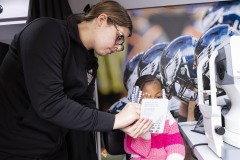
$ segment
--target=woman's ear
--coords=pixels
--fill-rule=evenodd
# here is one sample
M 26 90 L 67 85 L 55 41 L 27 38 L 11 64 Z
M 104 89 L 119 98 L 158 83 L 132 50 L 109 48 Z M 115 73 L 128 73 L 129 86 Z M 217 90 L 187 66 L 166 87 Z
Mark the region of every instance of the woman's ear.
M 107 24 L 107 20 L 108 18 L 107 14 L 103 13 L 101 14 L 97 17 L 97 24 L 99 27 L 104 24 Z

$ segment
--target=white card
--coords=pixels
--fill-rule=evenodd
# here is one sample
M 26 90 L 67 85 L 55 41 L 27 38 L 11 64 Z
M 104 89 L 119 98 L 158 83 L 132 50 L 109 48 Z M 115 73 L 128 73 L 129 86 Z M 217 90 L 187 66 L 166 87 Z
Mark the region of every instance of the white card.
M 150 132 L 155 133 L 163 133 L 165 124 L 166 118 L 168 111 L 168 99 L 166 98 L 158 99 L 154 98 L 156 99 L 142 99 L 141 112 L 141 117 L 145 118 L 149 118 L 149 119 L 153 120 L 153 125 L 151 129 L 150 128 Z

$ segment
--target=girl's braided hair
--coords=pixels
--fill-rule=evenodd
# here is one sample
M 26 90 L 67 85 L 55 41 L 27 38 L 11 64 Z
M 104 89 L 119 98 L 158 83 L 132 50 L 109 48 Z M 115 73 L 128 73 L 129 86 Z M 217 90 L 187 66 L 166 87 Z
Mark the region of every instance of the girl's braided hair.
M 144 75 L 140 77 L 139 77 L 136 82 L 135 85 L 136 87 L 137 85 L 140 89 L 141 90 L 142 90 L 144 85 L 145 85 L 145 83 L 156 81 L 158 81 L 161 85 L 162 87 L 162 83 L 161 82 L 156 76 L 152 75 Z

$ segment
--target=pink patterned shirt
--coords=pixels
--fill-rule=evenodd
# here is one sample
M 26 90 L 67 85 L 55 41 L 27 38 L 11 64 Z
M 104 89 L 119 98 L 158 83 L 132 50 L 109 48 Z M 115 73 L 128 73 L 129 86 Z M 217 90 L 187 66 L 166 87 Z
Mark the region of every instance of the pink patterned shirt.
M 185 149 L 183 141 L 180 133 L 178 127 L 177 123 L 173 117 L 172 116 L 170 112 L 168 112 L 167 118 L 165 124 L 164 130 L 162 134 L 151 133 L 151 134 L 148 132 L 144 135 L 135 139 L 127 135 L 125 135 L 124 146 L 126 153 L 131 154 L 131 159 L 138 160 L 183 160 L 185 156 Z

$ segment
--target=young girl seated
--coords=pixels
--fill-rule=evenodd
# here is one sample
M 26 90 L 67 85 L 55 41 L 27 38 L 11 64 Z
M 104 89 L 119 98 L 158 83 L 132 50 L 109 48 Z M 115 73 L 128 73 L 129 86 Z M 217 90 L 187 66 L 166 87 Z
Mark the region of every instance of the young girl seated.
M 133 138 L 125 134 L 124 144 L 124 148 L 127 154 L 131 154 L 131 159 L 138 160 L 148 160 L 152 159 L 161 160 L 183 160 L 185 155 L 185 150 L 182 138 L 180 133 L 178 127 L 177 123 L 169 111 L 168 112 L 166 118 L 164 129 L 163 133 L 152 133 L 148 132 L 144 134 L 137 138 Z M 155 76 L 151 75 L 146 75 L 139 77 L 135 84 L 142 91 L 142 95 L 141 99 L 146 98 L 162 98 L 162 87 L 161 83 Z

